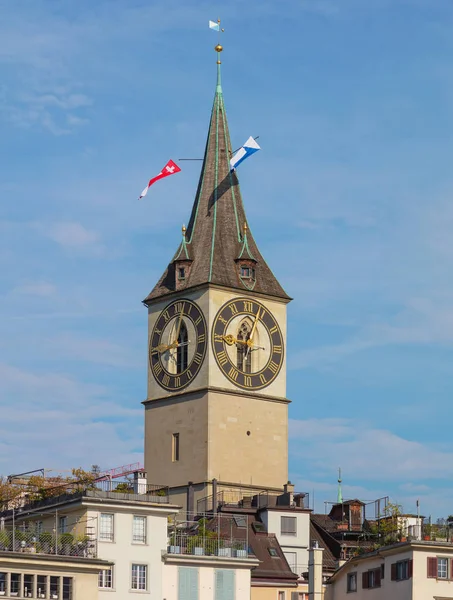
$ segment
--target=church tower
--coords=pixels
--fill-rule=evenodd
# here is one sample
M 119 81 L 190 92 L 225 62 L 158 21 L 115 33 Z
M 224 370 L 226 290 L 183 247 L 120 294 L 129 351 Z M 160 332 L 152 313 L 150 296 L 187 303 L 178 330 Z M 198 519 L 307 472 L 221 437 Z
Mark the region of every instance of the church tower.
M 186 505 L 188 485 L 194 503 L 212 494 L 212 481 L 216 480 L 217 491 L 231 495 L 253 493 L 260 490 L 281 490 L 288 478 L 288 402 L 286 394 L 286 305 L 290 300 L 261 255 L 247 222 L 236 172 L 231 172 L 229 164 L 232 152 L 220 76 L 220 60 L 217 62 L 217 81 L 202 169 L 189 223 L 176 252 L 159 281 L 144 301 L 148 309 L 149 344 L 148 353 L 148 394 L 145 402 L 145 468 L 150 482 L 170 486 L 173 501 Z

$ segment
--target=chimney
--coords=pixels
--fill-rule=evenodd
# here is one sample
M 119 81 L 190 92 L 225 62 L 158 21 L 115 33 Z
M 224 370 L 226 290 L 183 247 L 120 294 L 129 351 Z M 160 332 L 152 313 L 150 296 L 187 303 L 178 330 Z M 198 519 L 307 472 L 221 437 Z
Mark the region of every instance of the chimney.
M 323 576 L 322 572 L 323 566 L 323 553 L 324 549 L 319 547 L 318 542 L 314 541 L 309 551 L 309 600 L 322 600 L 323 590 L 322 591 L 323 583 Z
M 134 494 L 146 494 L 147 490 L 147 475 L 145 472 L 137 471 L 133 473 L 133 486 Z
M 285 494 L 288 501 L 288 506 L 293 506 L 294 500 L 294 492 L 295 486 L 289 481 L 283 486 L 284 488 L 284 494 Z

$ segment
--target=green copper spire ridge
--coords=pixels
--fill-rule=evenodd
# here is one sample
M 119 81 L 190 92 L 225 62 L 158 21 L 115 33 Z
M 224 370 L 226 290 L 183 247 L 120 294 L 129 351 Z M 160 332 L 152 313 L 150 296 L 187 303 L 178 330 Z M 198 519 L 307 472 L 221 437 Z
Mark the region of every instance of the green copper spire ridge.
M 221 64 L 219 60 L 217 63 L 217 77 L 216 92 L 217 94 L 221 94 L 222 93 L 221 78 Z

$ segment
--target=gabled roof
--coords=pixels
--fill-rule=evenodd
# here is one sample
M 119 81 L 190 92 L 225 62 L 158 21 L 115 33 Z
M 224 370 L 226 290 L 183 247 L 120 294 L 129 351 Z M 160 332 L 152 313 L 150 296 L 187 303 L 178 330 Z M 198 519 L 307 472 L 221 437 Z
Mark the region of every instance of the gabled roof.
M 268 295 L 289 301 L 290 299 L 284 291 L 270 269 L 259 251 L 251 231 L 246 229 L 247 222 L 236 172 L 231 172 L 229 162 L 232 155 L 232 150 L 220 78 L 220 64 L 218 64 L 218 77 L 202 168 L 197 191 L 185 239 L 186 248 L 179 246 L 177 252 L 154 288 L 144 301 L 146 303 L 175 291 L 174 261 L 184 255 L 193 260 L 193 265 L 186 280 L 178 284 L 178 291 L 195 287 L 205 284 L 214 284 L 243 291 L 249 289 L 256 293 Z M 240 258 L 256 260 L 256 280 L 252 283 L 243 281 L 239 275 L 239 269 L 235 261 Z

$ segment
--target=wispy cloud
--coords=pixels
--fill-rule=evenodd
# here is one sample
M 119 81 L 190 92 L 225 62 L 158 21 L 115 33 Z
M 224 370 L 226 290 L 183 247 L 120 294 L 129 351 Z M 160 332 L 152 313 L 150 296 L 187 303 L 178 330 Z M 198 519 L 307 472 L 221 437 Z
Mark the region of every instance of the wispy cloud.
M 87 253 L 99 256 L 104 252 L 104 248 L 100 240 L 100 235 L 96 232 L 87 228 L 78 222 L 59 222 L 47 225 L 41 223 L 35 225 L 43 234 L 64 248 L 68 250 Z

